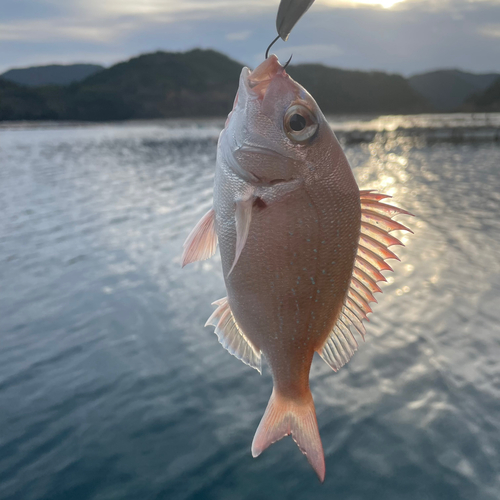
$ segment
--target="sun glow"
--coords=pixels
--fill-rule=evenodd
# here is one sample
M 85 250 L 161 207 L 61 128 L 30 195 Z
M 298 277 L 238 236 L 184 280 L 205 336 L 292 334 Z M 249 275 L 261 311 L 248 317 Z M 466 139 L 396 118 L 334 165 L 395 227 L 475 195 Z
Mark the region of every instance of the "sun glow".
M 399 3 L 403 2 L 405 0 L 361 0 L 357 1 L 357 0 L 353 3 L 358 3 L 374 5 L 379 5 L 383 7 L 384 8 L 388 9 Z
M 368 5 L 379 6 L 388 9 L 399 3 L 406 1 L 404 0 L 323 0 L 322 3 L 332 5 L 346 4 L 355 5 Z

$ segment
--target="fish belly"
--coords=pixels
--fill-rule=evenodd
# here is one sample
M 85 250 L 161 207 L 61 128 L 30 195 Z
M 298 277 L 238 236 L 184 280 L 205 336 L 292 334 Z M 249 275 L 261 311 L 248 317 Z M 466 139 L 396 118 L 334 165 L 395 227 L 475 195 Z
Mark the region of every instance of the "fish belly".
M 346 192 L 340 192 L 326 182 L 313 187 L 304 185 L 281 200 L 264 207 L 258 204 L 254 205 L 248 240 L 237 264 L 228 277 L 235 250 L 235 236 L 229 229 L 218 235 L 229 302 L 237 323 L 254 345 L 262 351 L 270 365 L 277 388 L 284 394 L 302 393 L 308 389 L 309 370 L 314 352 L 322 346 L 333 327 L 342 307 L 350 280 L 359 237 L 360 217 L 359 196 L 356 185 Z

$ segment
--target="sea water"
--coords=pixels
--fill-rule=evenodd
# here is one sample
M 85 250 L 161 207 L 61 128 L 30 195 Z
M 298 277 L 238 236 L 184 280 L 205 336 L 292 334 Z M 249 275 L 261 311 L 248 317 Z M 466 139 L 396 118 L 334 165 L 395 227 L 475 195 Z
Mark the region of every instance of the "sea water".
M 250 444 L 271 392 L 272 382 L 267 366 L 262 376 L 230 355 L 219 344 L 212 328 L 202 327 L 213 309 L 210 303 L 226 295 L 218 257 L 180 269 L 180 258 L 185 237 L 211 204 L 217 136 L 225 120 L 135 122 L 118 124 L 4 124 L 0 131 L 0 499 L 38 500 L 185 499 L 499 500 L 500 489 L 500 115 L 423 115 L 415 117 L 333 117 L 331 122 L 345 148 L 360 187 L 377 189 L 393 196 L 393 202 L 417 216 L 398 218 L 416 234 L 401 233 L 406 247 L 396 249 L 402 262 L 396 261 L 370 318 L 367 337 L 350 363 L 336 374 L 318 357 L 313 362 L 311 382 L 326 459 L 326 480 L 322 486 L 290 437 L 272 446 L 257 459 L 251 457 Z

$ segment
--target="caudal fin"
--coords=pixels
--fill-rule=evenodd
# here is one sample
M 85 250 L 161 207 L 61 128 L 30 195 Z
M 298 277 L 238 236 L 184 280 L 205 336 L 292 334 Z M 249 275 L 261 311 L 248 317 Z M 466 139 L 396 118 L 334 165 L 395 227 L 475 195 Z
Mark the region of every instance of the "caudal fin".
M 306 456 L 310 464 L 317 474 L 321 482 L 325 481 L 325 467 L 323 450 L 318 428 L 313 400 L 310 392 L 305 398 L 298 400 L 289 399 L 282 396 L 273 389 L 267 408 L 254 437 L 252 445 L 252 457 L 257 457 L 271 444 L 290 434 L 300 449 Z

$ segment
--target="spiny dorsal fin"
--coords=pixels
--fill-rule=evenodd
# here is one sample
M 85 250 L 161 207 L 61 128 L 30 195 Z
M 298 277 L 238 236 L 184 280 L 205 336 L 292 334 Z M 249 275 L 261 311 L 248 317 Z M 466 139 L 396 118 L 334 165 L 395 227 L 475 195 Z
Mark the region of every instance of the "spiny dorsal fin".
M 261 374 L 261 351 L 255 348 L 241 330 L 237 324 L 231 310 L 226 297 L 214 302 L 213 305 L 217 305 L 217 308 L 207 321 L 205 326 L 211 325 L 216 327 L 215 332 L 222 346 L 231 354 L 256 370 Z
M 182 257 L 182 267 L 188 264 L 196 261 L 205 260 L 209 258 L 215 253 L 218 240 L 215 228 L 215 212 L 212 207 L 202 218 L 193 229 L 183 244 L 184 249 Z
M 394 245 L 403 245 L 400 241 L 389 233 L 395 230 L 411 230 L 391 218 L 397 215 L 413 215 L 408 212 L 399 208 L 379 202 L 390 196 L 367 191 L 360 191 L 361 213 L 361 231 L 357 254 L 349 289 L 345 299 L 343 308 L 333 329 L 322 348 L 318 351 L 320 355 L 333 370 L 337 371 L 349 361 L 357 349 L 357 343 L 352 333 L 357 332 L 364 341 L 366 331 L 363 324 L 363 320 L 368 320 L 367 314 L 372 312 L 369 303 L 376 302 L 373 293 L 382 292 L 376 282 L 387 281 L 380 271 L 393 269 L 384 261 L 399 258 L 387 248 Z

